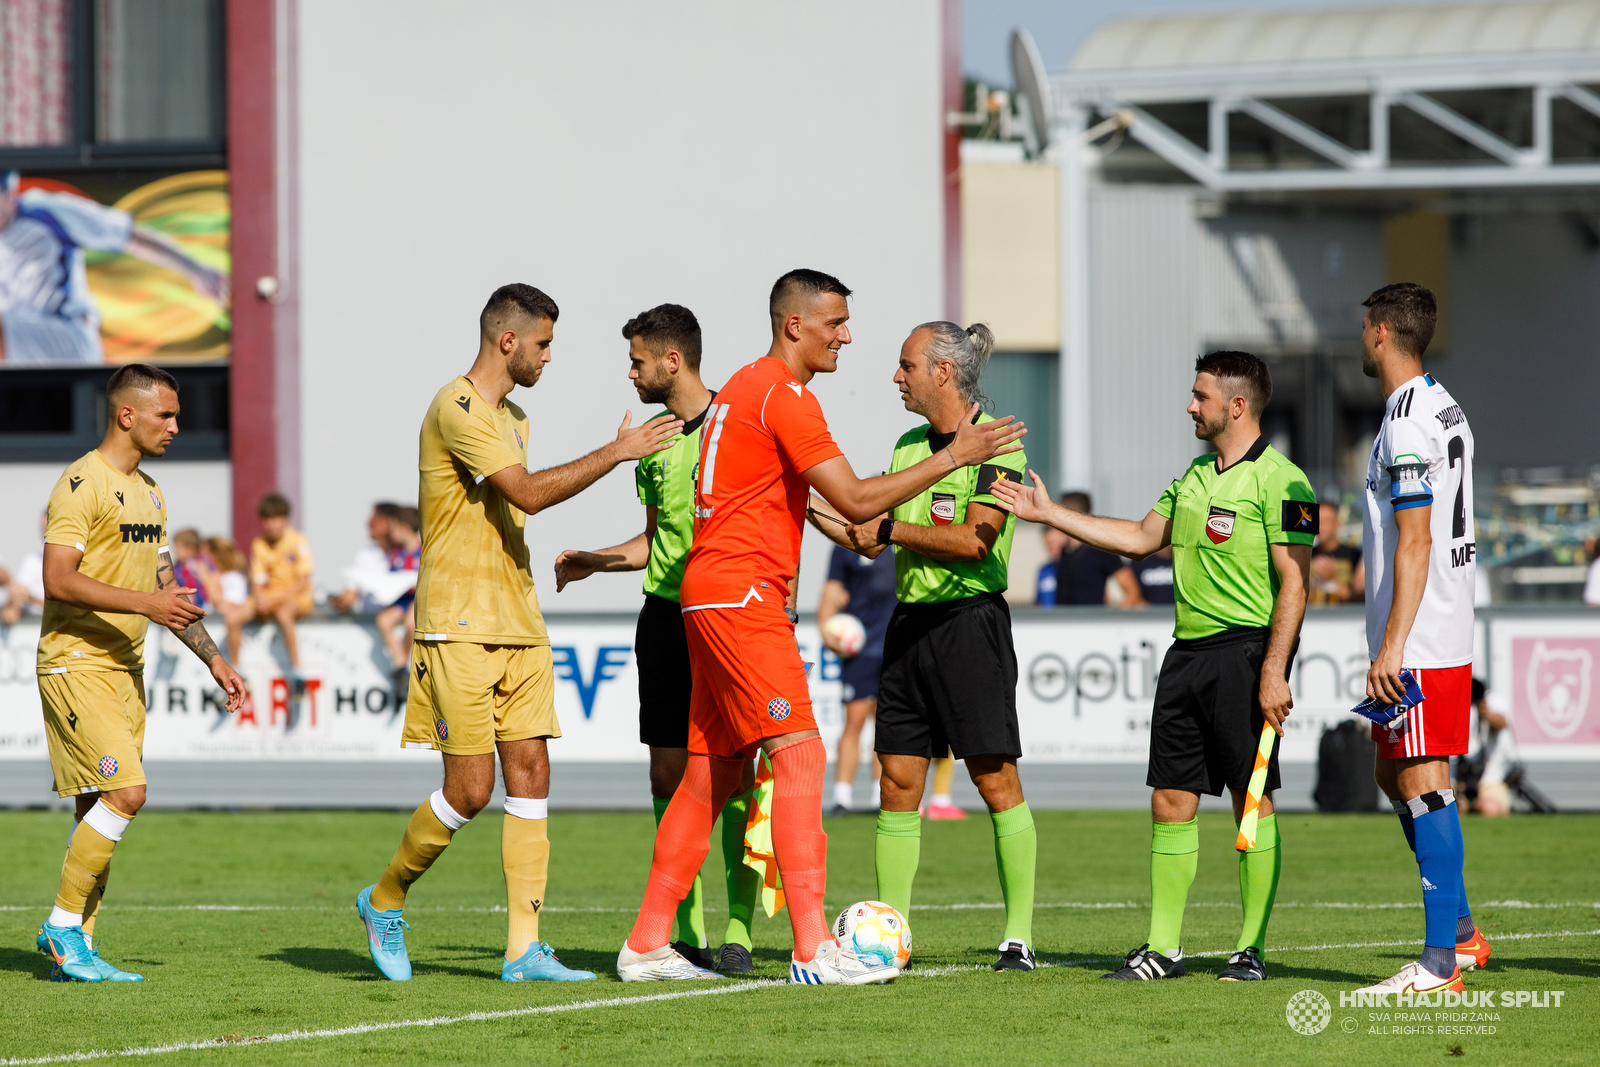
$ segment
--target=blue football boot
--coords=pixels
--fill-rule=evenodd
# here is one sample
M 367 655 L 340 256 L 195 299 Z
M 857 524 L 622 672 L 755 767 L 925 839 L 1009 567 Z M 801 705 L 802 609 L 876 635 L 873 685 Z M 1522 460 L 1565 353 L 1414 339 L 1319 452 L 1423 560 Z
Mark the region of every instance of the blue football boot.
M 371 958 L 380 971 L 389 979 L 397 981 L 409 981 L 413 975 L 404 939 L 404 930 L 410 928 L 399 909 L 379 910 L 371 906 L 370 897 L 375 885 L 363 889 L 357 896 L 357 909 L 365 925 Z
M 108 981 L 141 982 L 145 980 L 142 975 L 124 971 L 104 960 L 90 938 L 85 938 L 96 966 L 101 975 L 101 980 Z M 35 941 L 40 953 L 53 959 L 48 940 L 42 930 Z M 59 965 L 53 965 L 50 980 L 59 982 L 72 980 L 64 973 Z
M 42 926 L 38 939 L 42 949 L 48 954 L 63 977 L 57 980 L 52 972 L 52 980 L 99 982 L 104 978 L 93 953 L 85 939 L 80 926 L 55 926 L 47 923 Z
M 595 973 L 589 971 L 570 969 L 561 964 L 551 946 L 543 941 L 533 943 L 521 957 L 514 961 L 504 961 L 502 969 L 502 981 L 579 981 L 596 979 Z

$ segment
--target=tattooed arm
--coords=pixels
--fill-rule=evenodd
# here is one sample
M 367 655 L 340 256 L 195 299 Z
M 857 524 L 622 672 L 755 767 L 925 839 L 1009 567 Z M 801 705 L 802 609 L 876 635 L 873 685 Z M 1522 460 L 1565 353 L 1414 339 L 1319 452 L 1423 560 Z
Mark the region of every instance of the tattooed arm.
M 242 679 L 221 654 L 206 628 L 202 616 L 181 628 L 176 626 L 168 627 L 209 669 L 214 679 L 227 695 L 226 707 L 229 712 L 237 711 L 242 705 L 245 694 L 245 686 Z M 169 551 L 163 550 L 158 555 L 156 582 L 158 592 L 178 585 Z M 186 594 L 181 596 L 182 600 L 192 603 L 192 599 Z

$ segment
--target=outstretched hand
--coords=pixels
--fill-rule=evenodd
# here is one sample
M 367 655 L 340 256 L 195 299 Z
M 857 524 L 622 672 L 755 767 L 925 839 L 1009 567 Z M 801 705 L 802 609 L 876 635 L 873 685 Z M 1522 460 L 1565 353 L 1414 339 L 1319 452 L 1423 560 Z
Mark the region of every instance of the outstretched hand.
M 556 592 L 561 592 L 567 584 L 584 579 L 596 571 L 601 564 L 595 553 L 579 550 L 563 550 L 555 561 L 554 568 L 556 579 Z
M 1038 523 L 1048 523 L 1047 515 L 1052 503 L 1049 492 L 1036 472 L 1029 468 L 1028 474 L 1032 483 L 1031 487 L 1005 479 L 997 479 L 992 485 L 990 491 L 1000 507 L 1026 521 Z
M 1010 415 L 981 424 L 974 423 L 981 409 L 977 402 L 970 406 L 956 432 L 955 438 L 948 447 L 957 467 L 977 465 L 1000 454 L 1019 451 L 1022 446 L 1014 443 L 1026 434 L 1025 426 Z
M 614 446 L 618 450 L 619 462 L 640 459 L 671 447 L 671 440 L 680 433 L 684 424 L 682 420 L 669 413 L 657 417 L 637 427 L 631 427 L 631 411 L 626 414 L 619 428 Z

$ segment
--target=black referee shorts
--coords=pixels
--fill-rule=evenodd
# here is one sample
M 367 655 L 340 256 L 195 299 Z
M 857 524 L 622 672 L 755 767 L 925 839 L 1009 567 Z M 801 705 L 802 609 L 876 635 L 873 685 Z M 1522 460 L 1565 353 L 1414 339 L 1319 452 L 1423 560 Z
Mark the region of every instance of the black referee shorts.
M 1203 638 L 1176 640 L 1163 659 L 1154 701 L 1147 783 L 1152 788 L 1189 790 L 1218 797 L 1224 788 L 1243 790 L 1248 787 L 1265 717 L 1259 704 L 1259 683 L 1269 632 L 1267 628 L 1230 630 Z M 1273 744 L 1265 789 L 1269 791 L 1279 788 L 1279 738 Z
M 692 680 L 684 624 L 679 603 L 646 593 L 638 619 L 635 642 L 640 706 L 640 743 L 655 747 L 686 748 L 688 741 L 688 722 Z
M 1019 759 L 1021 751 L 1015 696 L 1018 673 L 1008 606 L 1000 594 L 986 594 L 938 604 L 900 603 L 895 609 L 887 628 L 876 716 L 875 749 L 881 755 L 908 755 L 938 759 L 951 749 L 957 759 L 986 754 Z

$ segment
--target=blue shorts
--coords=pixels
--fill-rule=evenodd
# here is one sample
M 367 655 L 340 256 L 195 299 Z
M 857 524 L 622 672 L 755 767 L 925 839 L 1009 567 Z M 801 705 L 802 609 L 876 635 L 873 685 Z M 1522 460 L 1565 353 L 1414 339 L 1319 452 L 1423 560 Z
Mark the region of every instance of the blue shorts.
M 864 699 L 876 699 L 879 689 L 879 678 L 882 666 L 882 658 L 859 655 L 841 661 L 842 700 L 846 703 Z

